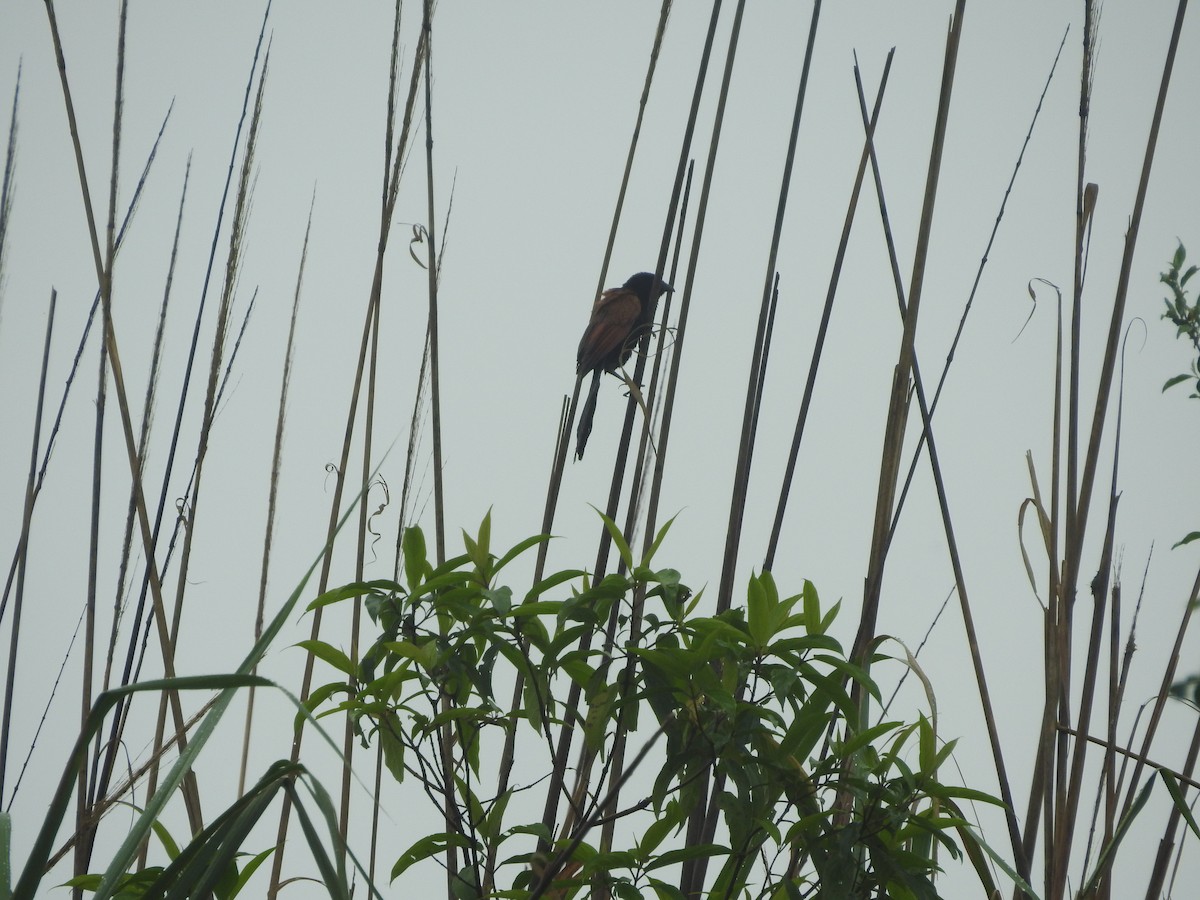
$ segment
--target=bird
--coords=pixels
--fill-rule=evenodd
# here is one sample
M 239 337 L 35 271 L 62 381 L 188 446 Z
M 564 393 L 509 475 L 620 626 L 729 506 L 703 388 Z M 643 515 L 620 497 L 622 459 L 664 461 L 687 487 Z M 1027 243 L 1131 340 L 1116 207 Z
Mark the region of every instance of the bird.
M 674 290 L 669 284 L 648 271 L 632 275 L 621 287 L 606 289 L 595 301 L 588 324 L 580 341 L 577 354 L 577 379 L 581 382 L 589 371 L 594 375 L 578 422 L 576 457 L 581 460 L 592 428 L 592 421 L 597 401 L 601 374 L 614 371 L 630 358 L 636 343 L 653 324 L 657 301 L 662 294 Z

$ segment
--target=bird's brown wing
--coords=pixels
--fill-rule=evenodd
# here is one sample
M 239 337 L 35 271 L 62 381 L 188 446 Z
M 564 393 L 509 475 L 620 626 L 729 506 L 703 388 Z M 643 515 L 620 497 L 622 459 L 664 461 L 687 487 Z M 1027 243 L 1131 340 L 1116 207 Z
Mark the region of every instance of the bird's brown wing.
M 642 311 L 642 302 L 634 291 L 623 288 L 615 288 L 604 291 L 594 304 L 590 320 L 580 343 L 577 355 L 577 370 L 583 372 L 600 367 L 615 368 L 622 348 L 633 330 Z

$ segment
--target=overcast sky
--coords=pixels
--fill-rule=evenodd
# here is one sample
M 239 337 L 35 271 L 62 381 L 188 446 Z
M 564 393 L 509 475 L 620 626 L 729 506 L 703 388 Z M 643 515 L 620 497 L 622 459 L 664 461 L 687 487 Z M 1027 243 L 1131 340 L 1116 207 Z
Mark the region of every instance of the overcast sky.
M 433 127 L 439 230 L 453 198 L 440 287 L 446 503 L 451 546 L 492 507 L 498 546 L 538 532 L 560 400 L 573 386 L 575 349 L 593 297 L 656 23 L 658 4 L 440 3 L 434 26 Z M 253 621 L 279 373 L 309 201 L 316 200 L 298 329 L 269 607 L 277 608 L 320 548 L 325 523 L 375 256 L 392 9 L 389 4 L 286 2 L 270 10 L 270 68 L 236 316 L 258 296 L 213 438 L 198 519 L 179 672 L 227 671 L 246 653 Z M 1013 738 L 1010 763 L 1022 805 L 1041 707 L 1041 613 L 1021 565 L 1016 517 L 1031 489 L 1025 455 L 1031 451 L 1043 492 L 1049 493 L 1055 327 L 1053 291 L 1042 289 L 1030 324 L 1029 280 L 1048 279 L 1069 294 L 1072 279 L 1082 3 L 968 3 L 916 345 L 927 379 L 939 373 L 1060 40 L 1071 29 L 986 268 L 935 421 L 946 485 L 1001 726 Z M 951 3 L 839 2 L 823 9 L 779 258 L 780 301 L 746 516 L 739 585 L 761 560 L 863 136 L 851 67 L 856 51 L 872 98 L 889 48 L 897 48 L 875 142 L 906 284 L 915 246 Z M 745 12 L 692 300 L 661 515 L 680 514 L 658 560 L 715 596 L 751 347 L 811 6 L 758 0 Z M 123 210 L 168 106 L 175 107 L 115 275 L 115 320 L 132 397 L 141 397 L 185 168 L 192 161 L 161 393 L 166 404 L 177 389 L 264 4 L 130 4 L 119 202 Z M 1129 604 L 1154 545 L 1124 721 L 1154 692 L 1200 557 L 1200 544 L 1172 551 L 1169 545 L 1200 525 L 1200 481 L 1195 476 L 1200 404 L 1161 384 L 1189 364 L 1187 348 L 1162 321 L 1159 277 L 1180 238 L 1200 258 L 1200 183 L 1196 176 L 1200 25 L 1186 21 L 1130 280 L 1125 395 L 1118 550 Z M 55 408 L 97 283 L 44 7 L 33 0 L 11 0 L 0 9 L 0 110 L 6 123 L 21 66 L 15 202 L 0 301 L 0 548 L 16 548 L 50 288 L 59 292 L 48 401 Z M 827 603 L 845 598 L 837 636 L 851 643 L 867 560 L 883 426 L 901 329 L 873 190 L 864 187 L 774 572 L 785 591 L 811 578 Z M 1084 299 L 1082 393 L 1087 421 L 1174 9 L 1172 4 L 1113 0 L 1104 6 L 1085 180 L 1100 185 Z M 92 335 L 35 517 L 12 742 L 23 759 L 74 631 L 85 595 L 97 342 Z M 410 224 L 427 222 L 423 152 L 415 153 L 403 181 L 385 276 L 377 447 L 399 442 L 380 470 L 392 490 L 368 577 L 389 576 L 414 381 L 424 338 L 426 273 L 409 258 Z M 688 2 L 671 13 L 607 284 L 654 266 L 709 10 Z M 923 461 L 890 558 L 878 629 L 916 647 L 953 584 L 928 466 Z M 94 200 L 104 210 L 110 160 L 116 5 L 63 3 L 59 21 Z M 587 459 L 567 466 L 549 565 L 590 568 L 614 450 L 624 406 L 619 384 L 606 378 Z M 956 603 L 951 603 L 920 658 L 938 693 L 941 736 L 962 739 L 956 759 L 968 784 L 995 788 Z M 77 644 L 14 809 L 18 860 L 76 731 L 80 662 Z M 108 423 L 101 582 L 110 608 L 128 478 L 115 410 Z M 701 173 L 734 4 L 726 3 L 694 148 Z M 291 707 L 277 696 L 265 702 L 280 731 L 254 738 L 258 770 L 286 753 Z M 1195 712 L 1173 705 L 1155 759 L 1179 769 Z M 297 685 L 305 619 L 270 654 L 267 674 Z M 1096 572 L 1104 508 L 1093 508 L 1081 585 Z M 158 415 L 149 482 L 159 483 L 172 412 Z M 419 506 L 432 504 L 428 429 L 421 444 Z M 182 495 L 200 406 L 194 405 L 174 493 Z M 404 79 L 415 48 L 417 3 L 405 8 Z M 1150 855 L 1118 867 L 1130 887 L 1144 884 Z M 217 754 L 199 764 L 202 784 L 221 779 Z M 344 553 L 332 582 L 352 580 L 353 556 Z M 1039 576 L 1047 566 L 1030 530 L 1025 537 Z M 1097 484 L 1106 493 L 1112 459 L 1108 440 Z M 398 819 L 409 801 L 393 794 L 380 802 Z M 1200 668 L 1190 640 L 1182 671 Z

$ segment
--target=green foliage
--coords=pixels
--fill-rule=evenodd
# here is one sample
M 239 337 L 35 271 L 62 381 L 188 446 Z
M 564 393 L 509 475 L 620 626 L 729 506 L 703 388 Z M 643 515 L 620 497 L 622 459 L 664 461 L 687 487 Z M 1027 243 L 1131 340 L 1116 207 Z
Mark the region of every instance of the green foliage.
M 299 765 L 283 759 L 273 764 L 259 781 L 180 851 L 158 818 L 178 789 L 240 689 L 247 687 L 276 687 L 270 680 L 251 674 L 294 611 L 319 560 L 319 555 L 273 618 L 266 625 L 235 673 L 151 680 L 105 691 L 96 698 L 66 763 L 58 785 L 11 896 L 16 900 L 31 900 L 38 894 L 56 836 L 62 826 L 81 768 L 87 764 L 88 746 L 98 736 L 107 716 L 121 698 L 145 692 L 217 691 L 209 710 L 192 733 L 189 742 L 138 816 L 104 873 L 83 875 L 77 886 L 95 892 L 96 900 L 143 897 L 217 897 L 221 900 L 235 897 L 268 854 L 260 853 L 239 869 L 236 862 L 248 833 L 279 794 L 289 795 L 310 851 L 331 897 L 350 898 L 346 856 L 365 878 L 366 873 L 341 840 L 332 803 L 322 786 Z M 140 848 L 153 832 L 165 846 L 171 859 L 170 866 L 131 871 Z M 9 851 L 4 844 L 10 820 L 0 817 L 0 900 L 8 899 Z M 324 837 L 316 825 L 297 785 L 305 787 L 327 830 Z M 367 878 L 368 895 L 380 896 Z
M 6 811 L 0 811 L 0 900 L 8 900 L 11 896 L 11 815 Z
M 674 569 L 649 567 L 667 528 L 639 564 L 612 521 L 604 519 L 628 571 L 591 582 L 582 570 L 561 571 L 537 582 L 520 597 L 496 578 L 506 565 L 546 537 L 529 538 L 499 557 L 491 551 L 490 515 L 475 536 L 463 534 L 465 553 L 436 567 L 427 559 L 424 536 L 414 527 L 403 536 L 405 583 L 381 581 L 348 585 L 318 597 L 309 607 L 361 600 L 380 633 L 357 661 L 316 640 L 300 645 L 344 676 L 314 692 L 311 709 L 320 716 L 346 711 L 364 743 L 378 740 L 395 781 L 418 781 L 441 827 L 424 835 L 395 858 L 393 880 L 424 860 L 458 860 L 454 897 L 564 897 L 605 887 L 614 897 L 681 897 L 669 876 L 688 860 L 708 859 L 713 896 L 803 897 L 819 886 L 828 896 L 937 898 L 938 854 L 968 855 L 985 887 L 993 889 L 982 846 L 959 809 L 960 801 L 998 802 L 983 793 L 942 784 L 939 773 L 953 746 L 940 741 L 930 720 L 884 720 L 859 728 L 859 694 L 879 700 L 879 688 L 828 633 L 838 608 L 823 610 L 814 585 L 784 597 L 768 572 L 749 579 L 746 606 L 715 615 L 696 614 L 697 600 Z M 503 775 L 513 760 L 497 753 L 506 738 L 519 739 L 526 768 L 532 753 L 544 753 L 546 769 L 553 769 L 552 748 L 568 728 L 581 736 L 585 753 L 607 770 L 625 733 L 641 732 L 642 750 L 628 765 L 652 769 L 618 800 L 595 778 L 582 786 L 583 804 L 567 822 L 532 820 Z M 714 843 L 689 845 L 681 830 L 703 796 L 702 783 L 712 783 L 722 823 Z M 611 838 L 593 831 L 606 817 L 622 824 Z
M 1163 392 L 1172 386 L 1191 380 L 1195 386 L 1191 397 L 1200 399 L 1200 297 L 1191 303 L 1185 289 L 1188 282 L 1197 272 L 1200 266 L 1193 265 L 1184 270 L 1186 250 L 1180 242 L 1167 271 L 1160 274 L 1160 280 L 1171 290 L 1171 297 L 1163 299 L 1167 309 L 1161 317 L 1171 321 L 1176 327 L 1176 337 L 1187 337 L 1192 344 L 1197 356 L 1191 363 L 1191 370 L 1172 377 L 1163 386 Z
M 1191 363 L 1191 370 L 1169 378 L 1162 388 L 1163 392 L 1177 384 L 1189 381 L 1196 385 L 1190 397 L 1200 399 L 1200 296 L 1191 304 L 1184 288 L 1200 267 L 1194 264 L 1185 270 L 1186 254 L 1184 245 L 1180 242 L 1167 271 L 1160 274 L 1160 281 L 1168 286 L 1172 294 L 1171 298 L 1164 298 L 1166 310 L 1161 317 L 1171 321 L 1177 326 L 1176 337 L 1185 337 L 1192 343 L 1196 356 Z M 1193 531 L 1173 545 L 1172 550 L 1200 539 L 1200 531 Z

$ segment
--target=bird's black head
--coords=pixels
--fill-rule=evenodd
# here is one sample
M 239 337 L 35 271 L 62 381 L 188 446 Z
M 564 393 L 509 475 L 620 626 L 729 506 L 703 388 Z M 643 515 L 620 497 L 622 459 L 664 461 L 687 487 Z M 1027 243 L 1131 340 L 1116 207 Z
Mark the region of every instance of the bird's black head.
M 641 272 L 629 278 L 623 286 L 634 291 L 641 298 L 655 300 L 664 293 L 673 291 L 672 286 L 661 279 L 657 279 L 653 273 Z

